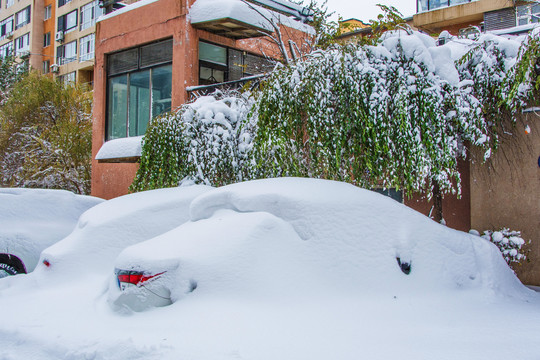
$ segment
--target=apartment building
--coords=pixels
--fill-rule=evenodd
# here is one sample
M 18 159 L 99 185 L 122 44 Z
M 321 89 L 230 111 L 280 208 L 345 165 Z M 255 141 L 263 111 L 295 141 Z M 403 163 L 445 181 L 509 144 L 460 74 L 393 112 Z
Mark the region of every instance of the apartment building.
M 51 70 L 56 73 L 59 77 L 65 81 L 79 82 L 84 83 L 93 83 L 93 78 L 95 43 L 95 27 L 96 19 L 103 14 L 103 10 L 99 5 L 98 0 L 89 1 L 87 0 L 58 0 L 56 11 L 56 32 L 53 40 L 55 49 L 55 61 Z
M 66 81 L 74 81 L 88 83 L 93 81 L 94 52 L 95 44 L 95 21 L 103 12 L 97 0 L 92 1 L 86 0 L 7 0 L 1 4 L 0 15 L 0 56 L 4 57 L 10 54 L 16 56 L 18 62 L 28 62 L 31 68 L 45 74 L 51 73 Z
M 0 56 L 3 57 L 12 54 L 18 57 L 22 61 L 28 61 L 32 67 L 37 68 L 41 67 L 43 43 L 44 17 L 44 0 L 23 0 L 19 1 L 13 0 L 6 0 L 1 3 L 0 16 Z M 33 21 L 38 18 L 40 21 Z
M 413 26 L 429 34 L 438 34 L 444 29 L 455 35 L 474 25 L 485 31 L 492 31 L 515 28 L 514 32 L 526 31 L 540 20 L 540 4 L 534 1 L 506 0 L 417 0 L 417 13 L 413 17 Z

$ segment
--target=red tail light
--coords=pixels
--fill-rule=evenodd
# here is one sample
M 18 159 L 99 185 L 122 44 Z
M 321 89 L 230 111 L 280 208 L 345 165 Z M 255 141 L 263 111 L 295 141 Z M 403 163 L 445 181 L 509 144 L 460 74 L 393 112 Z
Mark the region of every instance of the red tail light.
M 146 275 L 142 272 L 135 271 L 131 271 L 117 270 L 116 272 L 118 281 L 121 283 L 128 283 L 136 285 L 140 285 L 149 280 L 163 274 L 164 272 L 152 275 Z

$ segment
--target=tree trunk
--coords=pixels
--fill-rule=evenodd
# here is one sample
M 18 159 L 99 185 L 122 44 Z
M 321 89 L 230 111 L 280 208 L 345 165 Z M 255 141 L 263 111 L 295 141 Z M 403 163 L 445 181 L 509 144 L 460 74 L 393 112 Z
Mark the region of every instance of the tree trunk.
M 437 222 L 441 223 L 443 219 L 443 213 L 442 194 L 438 183 L 434 180 L 432 180 L 432 185 L 433 191 L 432 189 L 433 197 L 433 204 L 432 219 Z

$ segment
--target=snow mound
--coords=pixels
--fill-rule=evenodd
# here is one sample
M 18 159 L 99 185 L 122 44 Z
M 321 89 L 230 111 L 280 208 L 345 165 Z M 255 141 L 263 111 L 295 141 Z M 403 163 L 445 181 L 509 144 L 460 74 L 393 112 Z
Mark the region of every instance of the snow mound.
M 237 213 L 260 212 L 268 213 L 291 225 L 298 237 L 305 242 L 300 253 L 312 264 L 317 264 L 318 270 L 333 269 L 325 275 L 333 285 L 346 290 L 359 285 L 363 289 L 390 291 L 422 291 L 430 289 L 481 289 L 511 296 L 524 296 L 528 293 L 505 263 L 496 247 L 483 239 L 439 225 L 421 214 L 382 195 L 343 183 L 312 179 L 283 178 L 247 182 L 223 187 L 201 195 L 192 202 L 191 209 L 192 226 L 205 219 L 205 228 L 218 227 L 224 231 L 215 218 L 221 209 L 230 209 Z M 406 277 L 398 264 L 398 257 L 401 263 L 410 264 L 412 270 Z M 270 236 L 266 241 L 277 241 L 275 236 Z M 195 242 L 189 246 L 198 246 Z
M 90 208 L 104 201 L 95 197 L 79 195 L 62 190 L 27 189 L 17 188 L 0 188 L 0 253 L 8 253 L 18 256 L 24 262 L 28 272 L 32 271 L 36 265 L 42 250 L 65 237 L 73 230 L 81 214 Z
M 189 205 L 192 199 L 212 188 L 201 185 L 189 186 L 148 191 L 122 196 L 103 203 L 82 214 L 74 231 L 61 241 L 43 251 L 41 261 L 46 260 L 51 264 L 50 269 L 41 264 L 38 269 L 49 272 L 71 276 L 68 272 L 82 271 L 86 272 L 91 268 L 94 275 L 112 271 L 112 262 L 121 250 L 128 246 L 151 238 L 178 226 L 189 219 Z
M 131 137 L 116 139 L 105 142 L 96 155 L 96 160 L 115 159 L 119 158 L 134 157 L 140 157 L 142 152 L 142 136 L 135 137 Z

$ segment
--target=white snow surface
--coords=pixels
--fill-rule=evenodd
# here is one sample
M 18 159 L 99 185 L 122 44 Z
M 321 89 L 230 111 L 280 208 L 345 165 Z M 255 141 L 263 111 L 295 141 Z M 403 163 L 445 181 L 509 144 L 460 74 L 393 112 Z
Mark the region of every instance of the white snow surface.
M 74 228 L 80 215 L 90 208 L 104 201 L 95 197 L 74 194 L 68 191 L 57 190 L 15 188 L 0 188 L 0 253 L 8 253 L 17 256 L 23 261 L 28 272 L 34 269 L 38 261 L 41 251 L 68 235 Z
M 100 271 L 97 257 L 88 252 L 84 273 L 61 270 L 64 276 L 54 276 L 55 269 L 39 267 L 32 274 L 0 280 L 0 307 L 3 311 L 0 326 L 0 345 L 3 359 L 243 359 L 445 359 L 536 359 L 540 351 L 540 295 L 520 284 L 494 245 L 476 236 L 449 229 L 382 195 L 337 182 L 288 178 L 246 182 L 208 191 L 192 200 L 190 211 L 191 221 L 155 238 L 126 249 L 117 260 L 117 265 L 139 259 L 146 266 L 158 265 L 156 261 L 178 261 L 176 298 L 172 305 L 137 313 L 128 309 L 112 310 L 106 299 L 113 268 L 106 275 Z M 92 211 L 85 214 L 86 221 L 97 224 L 108 214 Z M 397 265 L 396 256 L 412 264 L 412 272 L 406 276 Z M 197 281 L 197 287 L 191 294 L 181 290 L 182 280 Z
M 140 157 L 142 152 L 142 142 L 143 136 L 137 136 L 135 137 L 130 137 L 115 139 L 105 142 L 100 149 L 96 155 L 96 160 L 113 159 L 131 157 Z
M 112 199 L 93 208 L 82 214 L 73 232 L 57 243 L 42 252 L 41 261 L 46 260 L 51 264 L 49 269 L 42 264 L 38 265 L 54 276 L 72 276 L 76 273 L 83 274 L 90 270 L 95 275 L 108 273 L 116 256 L 126 247 L 151 238 L 170 230 L 189 220 L 189 205 L 194 198 L 213 188 L 203 185 L 190 186 L 153 190 L 126 195 Z
M 189 19 L 192 24 L 201 23 L 220 19 L 231 18 L 256 27 L 269 31 L 273 31 L 272 25 L 269 20 L 273 21 L 278 24 L 282 24 L 291 28 L 303 31 L 309 34 L 314 34 L 314 29 L 310 26 L 292 18 L 264 8 L 255 4 L 247 3 L 241 0 L 197 0 L 191 7 L 189 11 Z

